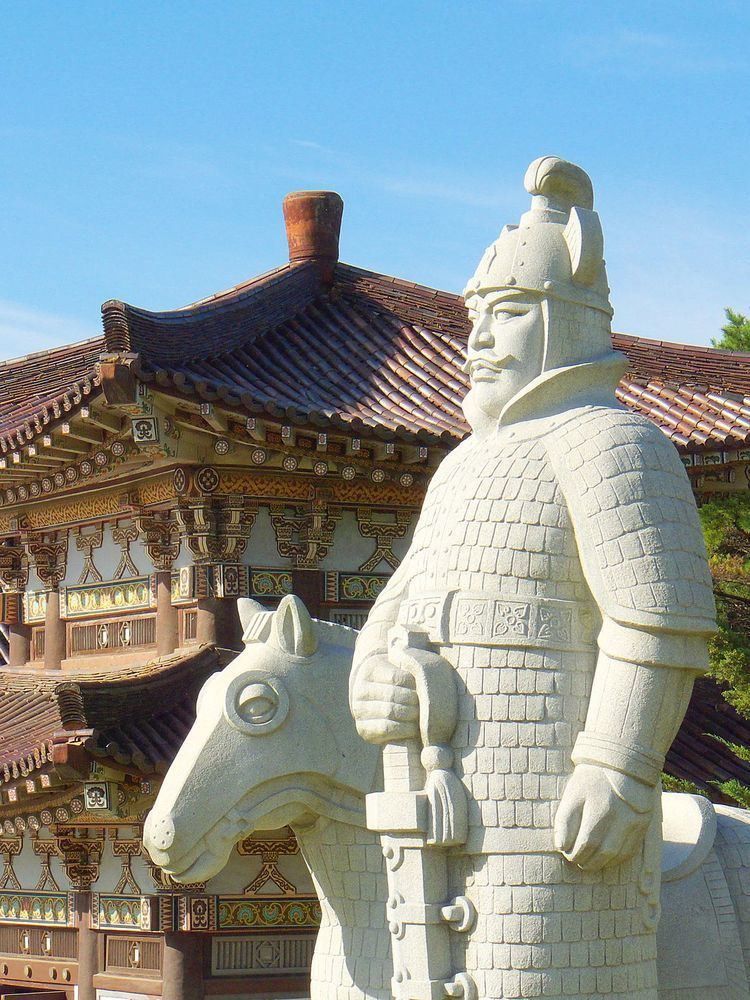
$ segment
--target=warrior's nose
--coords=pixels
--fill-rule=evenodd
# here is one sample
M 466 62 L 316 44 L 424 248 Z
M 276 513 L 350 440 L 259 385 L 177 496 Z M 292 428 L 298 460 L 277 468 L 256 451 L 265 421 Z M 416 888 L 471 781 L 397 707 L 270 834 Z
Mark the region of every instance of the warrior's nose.
M 494 345 L 494 336 L 491 329 L 491 313 L 484 313 L 475 323 L 470 335 L 468 345 L 472 350 L 478 350 L 492 348 Z
M 152 810 L 149 814 L 144 825 L 143 839 L 145 845 L 150 852 L 152 848 L 157 851 L 168 851 L 174 842 L 175 834 L 175 826 L 171 814 L 167 813 L 157 814 Z

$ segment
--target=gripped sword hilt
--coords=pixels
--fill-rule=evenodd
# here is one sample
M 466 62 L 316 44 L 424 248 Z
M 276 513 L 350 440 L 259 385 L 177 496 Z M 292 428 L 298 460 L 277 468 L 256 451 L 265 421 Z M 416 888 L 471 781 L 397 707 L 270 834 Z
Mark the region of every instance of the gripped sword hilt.
M 420 654 L 429 650 L 426 634 L 395 625 L 389 632 L 389 661 L 410 674 L 414 680 L 419 706 L 419 723 L 421 742 L 420 762 L 425 774 L 422 788 L 427 798 L 427 822 L 426 839 L 428 844 L 443 847 L 455 846 L 465 843 L 468 833 L 468 808 L 466 791 L 453 770 L 454 754 L 450 742 L 457 722 L 458 700 L 453 666 L 440 657 L 422 658 Z

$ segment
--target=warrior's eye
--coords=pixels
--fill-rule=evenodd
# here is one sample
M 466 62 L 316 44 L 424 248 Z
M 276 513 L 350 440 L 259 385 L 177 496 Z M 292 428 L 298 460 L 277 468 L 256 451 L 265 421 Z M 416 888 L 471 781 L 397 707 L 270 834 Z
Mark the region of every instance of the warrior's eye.
M 232 680 L 225 692 L 224 711 L 225 718 L 232 726 L 247 735 L 262 735 L 272 732 L 283 724 L 289 711 L 289 696 L 283 681 L 279 677 L 260 670 L 251 670 L 244 672 Z
M 503 321 L 524 315 L 529 310 L 506 304 L 502 304 L 494 307 L 493 312 L 493 316 L 497 319 Z
M 268 684 L 260 683 L 253 683 L 242 689 L 237 696 L 236 703 L 237 714 L 246 721 L 253 724 L 261 724 L 269 722 L 274 716 L 279 706 L 279 700 L 277 694 Z

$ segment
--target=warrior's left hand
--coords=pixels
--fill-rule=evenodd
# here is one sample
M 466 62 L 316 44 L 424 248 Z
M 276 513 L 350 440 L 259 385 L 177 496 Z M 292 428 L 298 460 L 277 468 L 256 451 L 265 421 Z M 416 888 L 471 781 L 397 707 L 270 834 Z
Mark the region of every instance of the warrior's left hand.
M 643 842 L 651 817 L 657 794 L 656 790 L 633 778 L 602 766 L 582 763 L 576 766 L 568 781 L 555 817 L 554 837 L 555 847 L 570 861 L 587 871 L 597 871 L 609 865 L 624 862 L 634 855 Z

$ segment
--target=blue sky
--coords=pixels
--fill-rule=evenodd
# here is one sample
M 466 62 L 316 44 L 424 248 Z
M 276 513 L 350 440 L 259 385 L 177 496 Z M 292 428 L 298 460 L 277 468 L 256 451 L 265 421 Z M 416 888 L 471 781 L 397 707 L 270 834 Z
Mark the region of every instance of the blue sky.
M 744 2 L 519 0 L 260 2 L 26 2 L 3 5 L 0 69 L 0 357 L 12 356 L 99 333 L 101 301 L 116 297 L 152 309 L 177 307 L 279 264 L 287 258 L 280 205 L 287 190 L 332 187 L 345 198 L 342 260 L 452 290 L 460 290 L 486 245 L 526 207 L 522 176 L 531 158 L 551 152 L 574 160 L 592 174 L 605 233 L 617 330 L 654 338 L 706 344 L 721 326 L 725 304 L 750 312 L 750 90 L 750 5 Z

